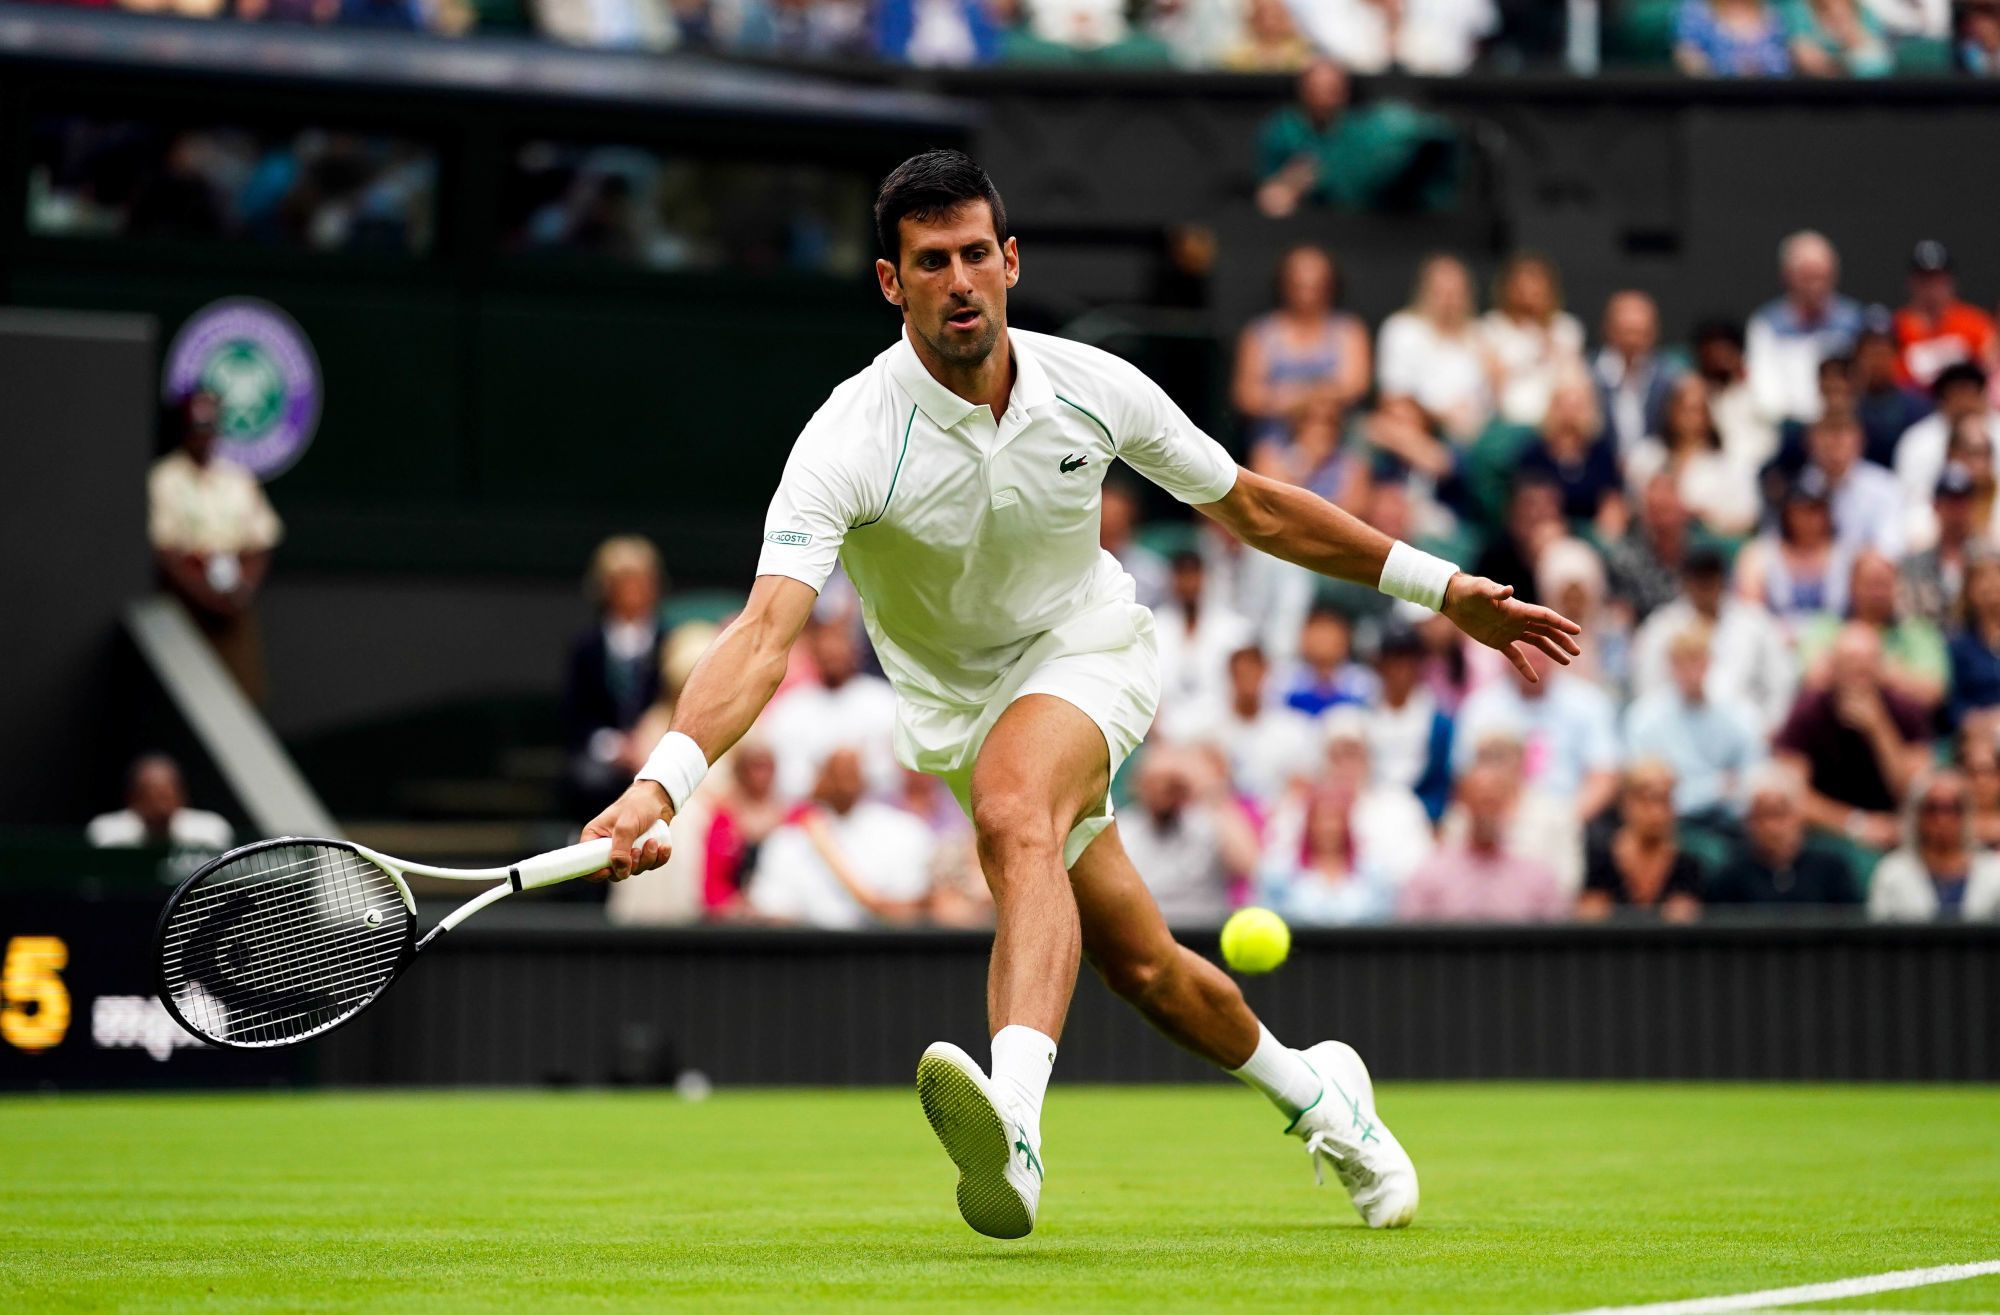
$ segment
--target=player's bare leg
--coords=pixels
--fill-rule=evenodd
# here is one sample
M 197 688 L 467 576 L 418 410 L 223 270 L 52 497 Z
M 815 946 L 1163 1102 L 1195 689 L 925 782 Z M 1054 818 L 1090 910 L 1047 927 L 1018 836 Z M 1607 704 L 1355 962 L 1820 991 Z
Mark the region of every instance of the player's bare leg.
M 982 868 L 995 900 L 996 933 L 988 980 L 988 1013 L 993 1034 L 991 1075 L 959 1047 L 943 1041 L 928 1048 L 918 1067 L 918 1090 L 927 1119 L 960 1172 L 957 1193 L 961 1214 L 975 1230 L 996 1237 L 1021 1237 L 1032 1229 L 1042 1183 L 1039 1114 L 1080 960 L 1080 923 L 1063 857 L 1065 839 L 1078 818 L 1102 799 L 1108 785 L 1109 754 L 1102 731 L 1082 710 L 1054 696 L 1035 694 L 1016 700 L 1002 714 L 982 744 L 970 781 L 971 810 Z
M 1285 1047 L 1258 1021 L 1234 982 L 1213 964 L 1175 941 L 1112 825 L 1096 838 L 1071 869 L 1085 955 L 1110 987 L 1176 1043 L 1222 1067 L 1266 1095 L 1291 1121 L 1286 1130 L 1306 1141 L 1319 1177 L 1322 1161 L 1331 1165 L 1365 1220 L 1373 1227 L 1401 1227 L 1413 1218 L 1418 1200 L 1414 1165 L 1375 1112 L 1371 1080 L 1353 1047 L 1332 1040 L 1301 1053 Z

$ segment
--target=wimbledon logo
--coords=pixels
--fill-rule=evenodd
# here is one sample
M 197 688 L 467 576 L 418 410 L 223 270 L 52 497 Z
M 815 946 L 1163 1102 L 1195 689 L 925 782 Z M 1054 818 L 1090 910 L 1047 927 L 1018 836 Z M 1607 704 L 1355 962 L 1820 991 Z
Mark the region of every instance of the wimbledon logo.
M 229 298 L 209 304 L 187 319 L 167 351 L 162 383 L 163 397 L 173 404 L 200 388 L 220 398 L 219 453 L 267 481 L 284 472 L 304 454 L 315 433 L 321 406 L 320 370 L 314 351 L 298 325 L 277 306 L 253 298 Z

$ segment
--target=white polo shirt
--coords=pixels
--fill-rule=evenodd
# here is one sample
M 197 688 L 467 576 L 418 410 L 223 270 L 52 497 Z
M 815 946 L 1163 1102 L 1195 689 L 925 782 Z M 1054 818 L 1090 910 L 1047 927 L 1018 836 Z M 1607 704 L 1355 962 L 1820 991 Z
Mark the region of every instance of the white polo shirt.
M 994 697 L 1031 644 L 1053 628 L 1098 609 L 1132 604 L 1132 585 L 1115 558 L 1099 547 L 1099 493 L 1110 462 L 1119 458 L 1187 504 L 1218 501 L 1235 485 L 1237 464 L 1137 368 L 1102 350 L 1043 334 L 1009 329 L 1017 374 L 1004 417 L 996 424 L 988 406 L 970 404 L 934 380 L 904 337 L 834 391 L 797 439 L 769 509 L 758 573 L 788 576 L 819 589 L 839 559 L 862 600 L 863 618 L 885 672 L 904 702 L 941 710 L 978 710 Z

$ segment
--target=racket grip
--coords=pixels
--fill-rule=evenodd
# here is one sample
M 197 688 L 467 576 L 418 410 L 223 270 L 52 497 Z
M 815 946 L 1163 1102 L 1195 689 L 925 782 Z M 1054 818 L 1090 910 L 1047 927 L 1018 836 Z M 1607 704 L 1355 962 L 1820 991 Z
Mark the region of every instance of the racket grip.
M 530 889 L 569 881 L 608 867 L 613 843 L 609 838 L 601 838 L 555 850 L 523 860 L 511 870 L 510 877 L 518 889 Z M 635 847 L 649 841 L 669 842 L 670 828 L 666 821 L 655 823 L 635 840 Z

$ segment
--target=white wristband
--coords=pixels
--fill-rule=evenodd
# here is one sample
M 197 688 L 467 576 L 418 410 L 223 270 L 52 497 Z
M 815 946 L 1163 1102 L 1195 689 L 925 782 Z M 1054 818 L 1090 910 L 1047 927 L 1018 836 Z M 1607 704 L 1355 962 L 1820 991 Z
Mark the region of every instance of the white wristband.
M 655 781 L 665 789 L 677 815 L 705 776 L 709 766 L 704 752 L 696 741 L 682 732 L 670 731 L 661 740 L 635 779 Z
M 1401 540 L 1393 544 L 1382 569 L 1378 589 L 1382 592 L 1433 610 L 1441 610 L 1450 580 L 1459 569 L 1455 564 L 1417 549 Z

